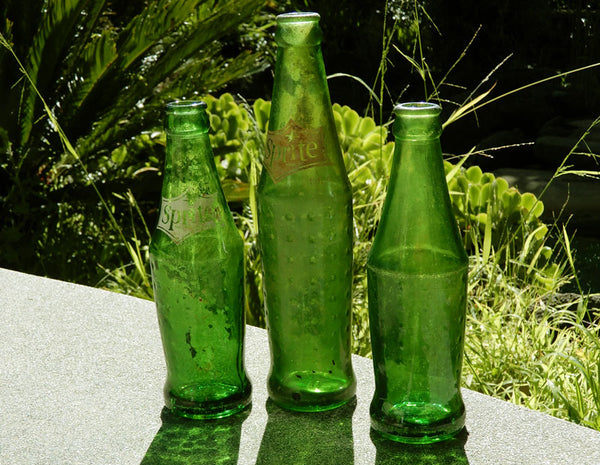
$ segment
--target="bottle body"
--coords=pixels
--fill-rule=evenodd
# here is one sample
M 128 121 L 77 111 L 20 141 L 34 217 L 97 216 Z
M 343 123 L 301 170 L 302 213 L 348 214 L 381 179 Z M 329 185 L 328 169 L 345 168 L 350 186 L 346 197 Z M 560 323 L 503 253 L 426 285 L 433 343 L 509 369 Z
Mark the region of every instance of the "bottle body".
M 243 284 L 244 276 L 244 246 L 236 227 L 220 186 L 207 132 L 208 122 L 203 105 L 182 102 L 170 104 L 167 110 L 167 154 L 159 220 L 151 241 L 150 258 L 156 306 L 167 368 L 167 377 L 164 389 L 165 403 L 176 415 L 192 418 L 217 418 L 230 415 L 246 407 L 250 402 L 251 386 L 245 371 L 243 346 L 245 329 Z M 195 130 L 198 116 L 191 113 L 202 111 L 201 121 L 205 132 Z M 189 119 L 191 123 L 187 129 L 185 125 Z
M 356 383 L 351 363 L 352 216 L 351 191 L 344 167 L 332 113 L 319 44 L 318 14 L 298 14 L 278 16 L 278 53 L 267 147 L 257 194 L 259 237 L 263 267 L 263 285 L 266 316 L 271 354 L 271 368 L 268 381 L 269 396 L 281 407 L 299 411 L 327 410 L 342 405 L 354 396 Z
M 369 314 L 376 388 L 370 409 L 372 428 L 388 439 L 411 443 L 429 443 L 451 438 L 464 427 L 465 410 L 460 391 L 460 380 L 463 356 L 468 262 L 452 212 L 443 168 L 439 136 L 438 106 L 431 104 L 405 104 L 397 107 L 395 127 L 396 145 L 390 182 L 380 222 L 367 263 Z

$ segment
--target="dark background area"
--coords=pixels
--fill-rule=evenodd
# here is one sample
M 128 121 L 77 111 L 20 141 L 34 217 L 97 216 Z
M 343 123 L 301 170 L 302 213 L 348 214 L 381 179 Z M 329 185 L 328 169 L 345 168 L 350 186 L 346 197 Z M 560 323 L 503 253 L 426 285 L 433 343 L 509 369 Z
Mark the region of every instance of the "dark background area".
M 479 94 L 494 86 L 489 98 L 495 97 L 533 82 L 600 61 L 599 33 L 600 29 L 600 1 L 533 0 L 526 2 L 515 0 L 500 0 L 496 2 L 425 0 L 420 2 L 419 21 L 423 53 L 434 82 L 438 83 L 453 68 L 439 92 L 446 117 L 475 90 L 490 72 L 491 76 L 480 88 Z M 456 154 L 466 153 L 473 147 L 499 146 L 534 141 L 547 124 L 561 125 L 560 119 L 594 119 L 600 112 L 600 69 L 596 68 L 538 85 L 502 99 L 451 125 L 444 131 L 443 144 L 445 152 Z M 324 38 L 322 47 L 328 74 L 343 73 L 359 77 L 373 86 L 380 64 L 384 26 L 384 2 L 342 2 L 311 1 L 297 2 L 295 6 L 310 8 L 320 12 Z M 385 76 L 387 98 L 384 104 L 384 120 L 390 117 L 393 102 L 426 99 L 423 82 L 414 67 L 392 46 L 388 52 L 388 63 Z M 385 33 L 394 35 L 394 42 L 405 54 L 418 58 L 415 30 L 416 15 L 413 1 L 397 1 L 389 3 Z M 475 162 L 487 170 L 508 166 L 520 166 L 552 169 L 557 166 L 555 159 L 545 160 L 535 156 L 533 146 L 497 151 L 494 158 L 478 158 Z M 332 101 L 350 106 L 358 111 L 367 108 L 369 93 L 357 82 L 347 78 L 336 78 L 329 81 Z M 472 43 L 460 61 L 456 62 L 471 39 Z M 430 81 L 427 85 L 430 94 L 433 87 Z M 493 72 L 510 54 L 505 63 Z

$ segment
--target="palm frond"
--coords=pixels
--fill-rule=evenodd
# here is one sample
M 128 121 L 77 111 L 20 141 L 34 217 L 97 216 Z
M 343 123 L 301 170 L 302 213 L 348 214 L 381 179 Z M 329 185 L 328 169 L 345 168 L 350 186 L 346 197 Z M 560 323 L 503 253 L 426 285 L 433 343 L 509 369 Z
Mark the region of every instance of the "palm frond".
M 221 46 L 215 40 L 234 29 L 245 18 L 249 17 L 263 1 L 253 0 L 238 1 L 228 0 L 211 6 L 207 4 L 202 5 L 185 18 L 185 24 L 179 29 L 156 44 L 156 49 L 145 48 L 154 52 L 146 63 L 138 63 L 140 71 L 136 78 L 127 84 L 127 92 L 122 92 L 120 88 L 113 88 L 115 98 L 110 101 L 110 108 L 96 124 L 93 129 L 80 140 L 78 148 L 82 154 L 96 151 L 96 147 L 110 147 L 140 131 L 147 122 L 148 111 L 162 106 L 166 95 L 165 89 L 178 89 L 180 93 L 176 97 L 181 97 L 192 91 L 203 92 L 221 87 L 225 83 L 247 74 L 249 69 L 258 71 L 264 69 L 257 55 L 244 50 L 234 60 L 224 61 L 221 57 Z M 161 100 L 157 102 L 152 101 L 156 94 L 160 95 Z M 121 48 L 118 48 L 119 61 L 123 61 Z M 144 105 L 144 113 L 138 110 L 139 105 Z M 141 49 L 137 48 L 129 53 L 137 54 Z M 124 62 L 134 63 L 131 57 Z M 147 37 L 146 45 L 150 46 L 150 41 Z M 175 92 L 169 91 L 169 95 L 173 96 Z M 173 7 L 178 7 L 179 1 Z
M 103 77 L 118 57 L 116 45 L 111 31 L 105 31 L 90 40 L 85 46 L 77 63 L 77 67 L 70 82 L 70 91 L 66 100 L 61 105 L 67 114 L 75 115 L 77 108 L 82 106 L 86 100 L 102 82 Z
M 98 35 L 97 26 L 100 19 L 105 10 L 107 4 L 107 0 L 87 0 L 86 7 L 78 26 L 79 26 L 71 48 L 67 56 L 63 61 L 61 71 L 63 76 L 71 76 L 76 73 L 76 69 L 84 51 L 89 47 L 89 42 L 99 40 L 95 35 Z M 111 29 L 108 28 L 101 30 L 100 35 L 107 33 Z
M 73 37 L 74 30 L 86 4 L 86 0 L 56 0 L 48 4 L 47 11 L 39 28 L 34 38 L 26 60 L 26 70 L 32 82 L 43 95 L 49 94 L 49 86 L 54 84 L 52 71 L 58 66 L 60 60 L 64 57 L 65 49 L 69 44 L 69 39 Z M 36 109 L 39 105 L 36 92 L 30 85 L 25 88 L 25 94 L 21 108 L 20 123 L 20 145 L 25 145 L 29 139 L 36 117 Z M 43 68 L 45 72 L 40 72 Z
M 179 27 L 191 16 L 199 4 L 199 0 L 161 0 L 154 3 L 150 3 L 141 13 L 132 20 L 119 36 L 119 59 L 117 65 L 121 70 L 125 71 L 129 69 L 152 48 L 158 45 L 165 36 Z

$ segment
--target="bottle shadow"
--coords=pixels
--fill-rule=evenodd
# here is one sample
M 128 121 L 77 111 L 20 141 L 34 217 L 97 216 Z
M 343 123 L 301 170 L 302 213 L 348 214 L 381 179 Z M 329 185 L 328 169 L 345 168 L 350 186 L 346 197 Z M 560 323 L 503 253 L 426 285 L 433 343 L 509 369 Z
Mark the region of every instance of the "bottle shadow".
M 372 430 L 370 434 L 371 440 L 376 448 L 376 456 L 375 465 L 468 465 L 469 463 L 464 448 L 466 442 L 468 437 L 468 432 L 464 428 L 457 436 L 449 440 L 432 444 L 404 444 L 385 439 Z
M 162 424 L 147 451 L 140 465 L 212 465 L 216 464 L 225 465 L 236 465 L 238 461 L 242 424 L 250 413 L 250 408 L 230 417 L 219 419 L 198 421 L 179 417 L 171 413 L 167 408 L 163 408 L 161 415 Z
M 352 416 L 356 406 L 356 398 L 339 408 L 322 412 L 293 412 L 284 410 L 278 407 L 269 399 L 266 404 L 268 419 L 255 465 L 291 464 L 312 465 L 352 465 L 354 461 L 354 453 L 352 429 Z

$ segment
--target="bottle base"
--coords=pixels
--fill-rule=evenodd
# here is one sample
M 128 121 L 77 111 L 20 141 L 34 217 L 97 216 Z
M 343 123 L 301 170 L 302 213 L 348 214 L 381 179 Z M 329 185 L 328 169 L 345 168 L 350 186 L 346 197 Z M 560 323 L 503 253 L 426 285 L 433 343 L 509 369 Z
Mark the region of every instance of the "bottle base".
M 204 385 L 196 386 L 187 386 L 180 390 L 178 394 L 171 392 L 165 392 L 165 403 L 167 408 L 175 415 L 186 418 L 203 420 L 223 418 L 233 415 L 249 407 L 251 403 L 251 388 L 249 384 L 245 390 L 240 392 L 239 387 L 222 384 L 213 385 L 208 386 Z
M 339 401 L 332 403 L 316 404 L 304 405 L 291 402 L 287 399 L 275 398 L 271 397 L 271 400 L 280 408 L 292 411 L 301 412 L 319 412 L 331 410 L 338 408 L 346 404 L 350 401 L 356 397 L 354 396 L 350 397 L 350 398 Z
M 465 412 L 464 407 L 458 412 L 452 413 L 442 406 L 429 404 L 408 403 L 395 406 L 386 414 L 371 414 L 371 427 L 374 432 L 387 439 L 398 442 L 412 444 L 429 444 L 448 440 L 459 434 L 465 426 Z
M 301 412 L 317 412 L 335 409 L 345 404 L 355 397 L 356 383 L 353 378 L 350 382 L 346 379 L 342 379 L 326 374 L 309 372 L 293 372 L 281 383 L 269 378 L 268 388 L 269 396 L 274 403 L 283 409 Z

